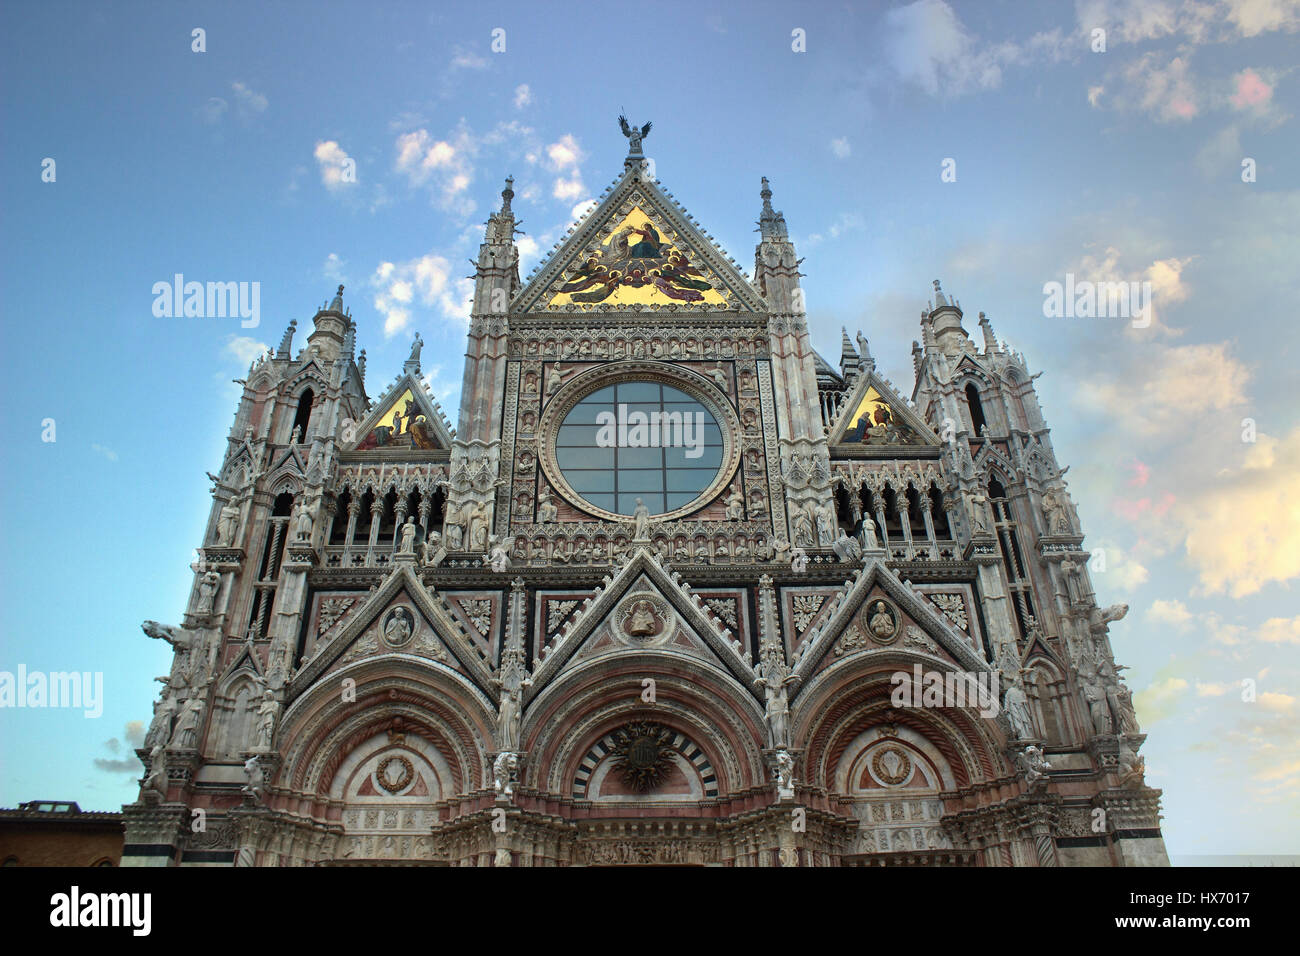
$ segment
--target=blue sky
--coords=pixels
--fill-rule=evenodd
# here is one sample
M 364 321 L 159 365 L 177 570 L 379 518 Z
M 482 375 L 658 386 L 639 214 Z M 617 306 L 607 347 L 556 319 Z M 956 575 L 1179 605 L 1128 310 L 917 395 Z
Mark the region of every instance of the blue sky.
M 910 345 L 935 277 L 964 305 L 970 332 L 980 310 L 1037 371 L 1040 396 L 1092 547 L 1107 549 L 1107 570 L 1093 576 L 1101 601 L 1133 606 L 1111 634 L 1144 724 L 1149 783 L 1162 788 L 1171 854 L 1300 853 L 1300 613 L 1293 588 L 1300 573 L 1300 417 L 1295 322 L 1300 212 L 1296 130 L 1299 0 L 920 3 L 657 3 L 654 15 L 611 21 L 588 4 L 6 4 L 0 14 L 4 146 L 0 154 L 0 299 L 4 312 L 3 588 L 0 669 L 103 671 L 103 717 L 53 710 L 0 710 L 0 804 L 51 797 L 108 809 L 136 795 L 129 723 L 145 721 L 169 650 L 139 632 L 141 619 L 178 620 L 210 501 L 204 471 L 218 468 L 246 366 L 296 318 L 301 332 L 340 281 L 359 324 L 372 396 L 387 387 L 419 329 L 431 387 L 450 415 L 458 407 L 469 263 L 506 175 L 514 174 L 526 272 L 622 167 L 618 112 L 655 126 L 645 145 L 666 187 L 747 267 L 751 266 L 760 176 L 768 176 L 801 256 L 814 343 L 835 362 L 841 324 L 865 332 L 881 369 L 910 394 Z M 1141 331 L 1118 319 L 1044 319 L 1042 285 L 1077 277 L 1151 281 L 1156 321 Z M 196 281 L 260 281 L 262 321 L 154 317 L 152 285 L 179 272 Z M 206 30 L 206 53 L 192 51 L 192 29 Z M 56 420 L 56 441 L 40 440 L 45 418 Z M 1244 678 L 1257 682 L 1254 702 L 1240 700 Z M 955 161 L 956 181 L 940 181 L 943 160 Z M 1093 52 L 1093 29 L 1106 30 L 1105 52 Z M 1242 419 L 1255 421 L 1255 442 L 1242 441 Z M 55 160 L 55 182 L 40 178 L 45 157 Z

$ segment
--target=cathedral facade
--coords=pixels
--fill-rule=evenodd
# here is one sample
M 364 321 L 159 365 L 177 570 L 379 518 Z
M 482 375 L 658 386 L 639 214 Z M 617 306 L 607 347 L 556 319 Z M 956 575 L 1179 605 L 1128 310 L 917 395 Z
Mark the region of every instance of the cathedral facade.
M 797 253 L 764 179 L 753 277 L 748 277 L 649 173 L 638 129 L 623 125 L 631 144 L 622 173 L 530 277 L 520 279 L 510 180 L 479 248 L 459 414 L 454 429 L 422 379 L 419 335 L 397 378 L 369 398 L 357 324 L 338 295 L 316 313 L 305 347 L 293 351 L 295 324 L 249 371 L 219 474 L 190 600 L 179 625 L 143 624 L 176 651 L 140 756 L 147 767 L 137 802 L 125 806 L 124 865 L 438 865 L 1025 866 L 1166 864 L 1157 792 L 1144 783 L 1140 731 L 1106 633 L 1127 607 L 1097 607 L 1079 518 L 1061 475 L 1024 357 L 999 342 L 982 312 L 978 347 L 938 281 L 912 350 L 916 380 L 908 396 L 878 373 L 865 337 L 844 335 L 837 370 L 810 346 Z

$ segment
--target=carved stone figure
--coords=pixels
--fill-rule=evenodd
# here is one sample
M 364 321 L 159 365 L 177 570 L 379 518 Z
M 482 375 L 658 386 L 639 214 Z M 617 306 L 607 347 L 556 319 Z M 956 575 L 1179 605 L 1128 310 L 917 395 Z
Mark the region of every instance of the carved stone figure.
M 1068 511 L 1064 502 L 1059 486 L 1053 486 L 1044 493 L 1042 502 L 1047 534 L 1067 534 L 1071 531 Z
M 971 520 L 972 534 L 988 534 L 988 527 L 985 506 L 988 500 L 986 496 L 976 491 L 965 491 L 964 496 L 967 503 L 967 509 Z
M 168 777 L 166 763 L 166 751 L 162 744 L 157 744 L 151 749 L 148 767 L 148 773 L 142 784 L 141 802 L 152 803 L 160 802 L 167 797 Z
M 841 562 L 848 562 L 862 560 L 862 549 L 858 541 L 841 530 L 839 536 L 833 544 L 834 553 Z
M 548 395 L 553 395 L 563 384 L 565 373 L 558 361 L 551 366 L 547 375 L 546 386 Z
M 818 540 L 818 545 L 823 548 L 832 547 L 835 539 L 836 519 L 829 506 L 822 505 L 813 507 L 815 516 Z
M 264 795 L 265 773 L 261 765 L 259 756 L 255 754 L 249 757 L 244 763 L 245 783 L 241 790 L 246 803 L 255 805 L 262 803 Z
M 498 754 L 493 764 L 494 783 L 495 789 L 499 799 L 510 800 L 513 796 L 513 788 L 516 782 L 519 765 L 519 755 L 514 752 L 503 752 Z
M 546 524 L 556 522 L 558 510 L 553 500 L 551 495 L 547 492 L 543 492 L 538 499 L 538 513 L 539 523 Z
M 489 544 L 489 533 L 492 517 L 493 505 L 489 502 L 480 502 L 470 506 L 470 514 L 468 524 L 471 549 L 476 552 L 487 552 Z
M 1024 690 L 1021 676 L 1017 674 L 1013 680 L 1006 688 L 1003 703 L 1003 707 L 1011 724 L 1015 739 L 1021 740 L 1032 739 L 1035 735 L 1027 696 Z
M 1037 789 L 1046 785 L 1047 781 L 1046 771 L 1050 769 L 1051 765 L 1045 758 L 1042 749 L 1032 744 L 1025 747 L 1017 757 L 1017 770 L 1023 774 L 1030 789 Z
M 1123 619 L 1127 614 L 1129 610 L 1129 606 L 1124 603 L 1119 603 L 1108 607 L 1100 611 L 1098 617 L 1098 623 L 1101 625 L 1106 625 Z
M 744 520 L 745 516 L 745 510 L 743 494 L 738 487 L 733 489 L 727 500 L 725 515 L 728 520 Z
M 463 548 L 464 522 L 463 513 L 465 508 L 461 505 L 453 505 L 448 508 L 444 522 L 444 529 L 443 534 L 448 552 L 460 552 Z
M 263 693 L 258 713 L 258 721 L 255 732 L 255 741 L 258 748 L 269 750 L 271 748 L 275 725 L 281 708 L 280 704 L 271 690 L 267 689 Z
M 162 698 L 155 704 L 153 717 L 143 742 L 143 747 L 149 749 L 159 745 L 165 746 L 172 734 L 172 721 L 177 711 L 178 704 L 174 695 L 168 691 L 164 691 Z
M 309 508 L 305 501 L 301 501 L 297 508 L 296 533 L 296 540 L 310 542 L 312 538 L 313 526 L 313 519 Z
M 877 601 L 873 606 L 871 615 L 867 625 L 875 636 L 882 639 L 888 639 L 893 637 L 897 629 L 897 623 L 886 604 L 882 601 Z
M 408 361 L 418 365 L 423 344 L 423 342 L 418 332 L 416 332 L 414 338 L 410 355 Z
M 175 729 L 169 746 L 173 749 L 196 749 L 200 715 L 203 709 L 203 704 L 201 700 L 195 698 L 186 702 L 176 723 Z
M 807 512 L 802 509 L 794 510 L 793 518 L 794 528 L 794 545 L 803 548 L 811 548 L 816 547 L 815 534 L 812 521 Z
M 413 516 L 408 516 L 402 527 L 400 541 L 400 553 L 413 555 L 415 552 L 415 541 L 417 533 L 417 527 Z
M 644 504 L 641 498 L 635 498 L 636 504 L 634 511 L 634 540 L 640 542 L 649 541 L 649 527 L 650 511 Z
M 215 571 L 209 570 L 204 574 L 199 583 L 199 596 L 196 608 L 196 615 L 204 619 L 213 613 L 216 594 L 221 582 L 221 575 Z
M 875 521 L 868 515 L 864 515 L 862 522 L 862 530 L 866 545 L 866 550 L 879 550 L 880 546 L 877 536 Z
M 237 532 L 240 514 L 238 506 L 231 500 L 222 506 L 218 519 L 216 533 L 216 544 L 220 547 L 233 547 Z
M 442 546 L 442 536 L 435 532 L 431 532 L 424 543 L 423 549 L 422 566 L 435 569 L 447 555 L 447 549 Z
M 795 795 L 794 784 L 795 758 L 785 749 L 779 749 L 775 755 L 775 762 L 774 773 L 779 799 L 793 799 Z
M 788 686 L 801 680 L 790 673 L 790 668 L 785 663 L 779 648 L 773 647 L 765 651 L 763 658 L 757 669 L 758 677 L 754 682 L 756 686 L 762 687 L 765 695 L 765 716 L 769 730 L 769 745 L 775 748 L 789 747 L 790 741 L 788 693 Z
M 504 573 L 511 565 L 511 559 L 505 544 L 494 535 L 489 538 L 489 553 L 487 562 L 495 573 Z
M 1142 786 L 1144 782 L 1145 762 L 1144 758 L 1138 755 L 1126 736 L 1119 736 L 1118 760 L 1118 768 L 1121 786 Z

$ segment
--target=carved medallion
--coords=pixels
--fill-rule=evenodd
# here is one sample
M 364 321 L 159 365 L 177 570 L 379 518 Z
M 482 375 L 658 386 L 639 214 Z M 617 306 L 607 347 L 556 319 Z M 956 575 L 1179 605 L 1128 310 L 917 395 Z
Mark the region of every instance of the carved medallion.
M 862 622 L 866 630 L 877 643 L 884 644 L 889 644 L 898 638 L 899 630 L 899 620 L 897 612 L 890 603 L 880 599 L 869 600 L 867 607 L 862 616 Z
M 374 778 L 377 785 L 384 790 L 391 794 L 398 794 L 409 786 L 414 776 L 414 769 L 410 760 L 400 755 L 391 755 L 381 759 L 374 772 Z
M 615 628 L 621 640 L 638 645 L 658 645 L 666 642 L 675 630 L 675 616 L 667 602 L 657 594 L 649 592 L 638 592 L 625 597 L 614 613 Z
M 400 606 L 390 610 L 383 620 L 381 631 L 385 643 L 392 648 L 400 648 L 410 643 L 415 634 L 416 627 L 414 615 L 408 607 Z
M 873 757 L 871 763 L 873 774 L 879 782 L 891 786 L 896 786 L 901 784 L 911 776 L 913 767 L 910 757 L 903 751 L 896 747 L 884 747 L 877 751 Z
M 653 790 L 666 779 L 673 766 L 673 751 L 671 745 L 675 733 L 665 726 L 651 722 L 634 722 L 614 732 L 613 767 L 619 771 L 625 784 L 643 793 Z

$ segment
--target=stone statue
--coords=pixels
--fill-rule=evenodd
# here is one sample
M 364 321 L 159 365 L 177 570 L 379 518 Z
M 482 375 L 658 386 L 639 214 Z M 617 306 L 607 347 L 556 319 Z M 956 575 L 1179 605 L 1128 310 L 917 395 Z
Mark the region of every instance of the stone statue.
M 493 767 L 495 789 L 499 799 L 510 800 L 513 796 L 513 787 L 516 782 L 519 764 L 519 754 L 512 752 L 502 752 L 496 757 Z
M 640 542 L 649 541 L 649 524 L 650 512 L 641 499 L 637 497 L 634 512 L 634 540 Z
M 782 658 L 780 648 L 773 648 L 766 652 L 757 669 L 758 677 L 755 681 L 755 686 L 762 687 L 765 695 L 765 717 L 768 724 L 771 746 L 777 748 L 788 747 L 790 742 L 789 721 L 788 686 L 799 682 L 800 678 L 792 674 Z
M 400 542 L 400 553 L 412 555 L 415 553 L 415 540 L 417 532 L 417 527 L 413 516 L 408 516 L 402 527 Z
M 976 491 L 964 491 L 967 504 L 968 513 L 970 517 L 973 535 L 988 533 L 987 519 L 985 505 L 988 500 L 986 496 Z
M 268 689 L 262 693 L 262 701 L 258 712 L 259 716 L 255 734 L 256 746 L 261 749 L 271 750 L 275 724 L 278 717 L 281 706 L 272 691 Z
M 867 550 L 880 550 L 880 545 L 877 536 L 875 521 L 868 515 L 864 515 L 862 522 L 862 532 L 865 539 Z
M 491 523 L 492 504 L 488 502 L 481 502 L 468 505 L 469 511 L 469 517 L 468 524 L 471 548 L 476 552 L 486 552 L 489 547 L 489 530 Z
M 142 784 L 141 802 L 152 803 L 160 802 L 167 797 L 168 777 L 166 763 L 166 751 L 162 744 L 155 744 L 151 750 L 148 767 L 148 773 Z
M 464 508 L 460 505 L 453 505 L 448 508 L 444 522 L 444 534 L 447 550 L 451 552 L 458 552 L 463 549 L 464 521 L 463 514 Z
M 1046 771 L 1050 769 L 1051 765 L 1045 758 L 1042 749 L 1030 743 L 1016 758 L 1017 770 L 1023 774 L 1030 789 L 1037 789 L 1046 785 L 1047 781 Z
M 503 573 L 511 566 L 511 560 L 507 548 L 496 536 L 491 535 L 488 542 L 489 552 L 487 562 L 495 573 Z
M 562 386 L 565 374 L 560 362 L 556 361 L 550 368 L 547 375 L 546 384 L 548 395 L 552 395 L 556 391 Z
M 538 499 L 539 508 L 538 513 L 540 523 L 552 523 L 556 521 L 558 510 L 549 492 L 543 492 Z
M 255 754 L 249 757 L 244 764 L 244 770 L 246 783 L 241 791 L 247 804 L 261 804 L 264 795 L 265 774 L 260 762 L 259 756 Z
M 823 548 L 832 547 L 835 539 L 835 533 L 836 523 L 835 518 L 828 505 L 814 506 L 818 540 L 818 545 Z
M 802 509 L 796 509 L 793 514 L 794 532 L 794 545 L 803 548 L 812 548 L 816 546 L 816 541 L 812 521 L 806 511 Z
M 240 513 L 238 507 L 232 500 L 222 506 L 218 519 L 216 531 L 216 544 L 220 547 L 233 547 L 238 529 Z
M 1118 769 L 1121 786 L 1140 786 L 1144 785 L 1145 759 L 1138 755 L 1126 736 L 1121 735 L 1118 741 L 1119 745 L 1118 754 Z
M 447 549 L 441 545 L 441 535 L 431 531 L 423 546 L 422 566 L 435 569 L 447 555 Z
M 632 636 L 652 636 L 657 632 L 658 628 L 651 605 L 648 601 L 643 600 L 638 602 L 633 606 L 631 615 L 625 631 Z
M 298 506 L 296 529 L 296 540 L 310 542 L 312 538 L 313 526 L 313 519 L 309 508 L 305 501 L 301 501 Z
M 833 544 L 834 553 L 841 562 L 857 561 L 862 559 L 862 549 L 858 541 L 841 530 L 839 536 Z
M 1085 680 L 1084 690 L 1088 705 L 1089 713 L 1094 726 L 1095 733 L 1099 735 L 1112 733 L 1113 729 L 1112 721 L 1103 690 L 1095 680 L 1089 681 Z
M 300 425 L 295 424 L 291 433 L 290 444 L 295 445 L 299 444 L 301 440 L 301 432 L 302 430 Z
M 772 543 L 771 548 L 773 561 L 784 563 L 790 561 L 791 546 L 784 536 L 778 535 Z
M 199 597 L 196 608 L 196 614 L 200 617 L 208 617 L 213 613 L 216 594 L 221 582 L 221 577 L 219 573 L 209 570 L 201 578 L 199 584 Z
M 1106 625 L 1123 619 L 1128 613 L 1129 607 L 1125 602 L 1107 607 L 1099 612 L 1098 619 L 1098 625 Z
M 198 727 L 203 705 L 202 701 L 196 698 L 191 698 L 181 711 L 169 746 L 173 749 L 196 749 L 197 745 Z
M 1020 740 L 1032 739 L 1035 735 L 1027 696 L 1024 690 L 1021 675 L 1017 673 L 1006 689 L 1003 702 L 1003 707 L 1010 722 L 1015 739 Z
M 166 745 L 172 734 L 172 722 L 177 710 L 177 701 L 175 697 L 170 691 L 165 691 L 160 701 L 154 704 L 154 715 L 143 742 L 143 748 L 150 749 L 158 745 Z
M 793 799 L 795 795 L 794 782 L 795 758 L 785 749 L 778 749 L 775 755 L 774 775 L 778 792 L 779 799 Z
M 411 352 L 408 361 L 414 363 L 418 364 L 420 360 L 420 355 L 423 344 L 423 342 L 417 330 L 414 336 Z
M 652 124 L 648 122 L 640 128 L 630 125 L 624 115 L 619 115 L 620 129 L 630 142 L 630 154 L 636 154 L 641 152 L 643 138 L 649 134 Z
M 708 373 L 719 390 L 725 393 L 728 391 L 727 386 L 727 378 L 725 372 L 719 363 L 719 366 L 708 370 Z
M 1042 500 L 1043 511 L 1048 534 L 1067 534 L 1071 531 L 1068 511 L 1062 498 L 1059 486 L 1053 486 L 1044 493 Z
M 739 487 L 733 489 L 727 500 L 725 515 L 728 520 L 744 520 L 745 513 L 744 499 Z
M 498 724 L 498 740 L 499 746 L 510 748 L 519 747 L 522 712 L 522 696 L 524 688 L 531 686 L 532 680 L 518 662 L 503 665 L 501 676 L 495 680 L 501 691 L 499 703 Z

